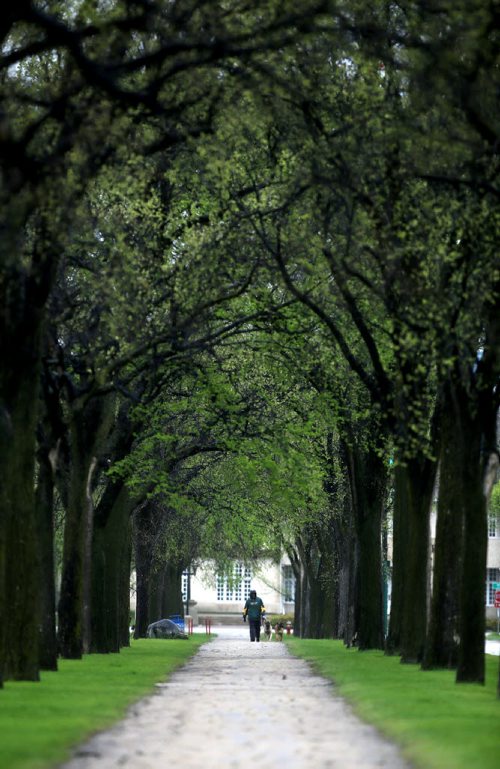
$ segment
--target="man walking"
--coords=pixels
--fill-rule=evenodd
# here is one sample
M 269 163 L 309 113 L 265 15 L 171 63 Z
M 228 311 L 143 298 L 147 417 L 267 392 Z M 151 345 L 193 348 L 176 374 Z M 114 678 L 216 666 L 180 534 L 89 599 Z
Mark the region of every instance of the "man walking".
M 260 637 L 261 619 L 265 612 L 265 608 L 263 602 L 260 597 L 258 597 L 255 590 L 251 590 L 243 611 L 243 621 L 246 621 L 248 615 L 249 622 L 250 639 L 253 643 L 255 641 L 260 642 Z

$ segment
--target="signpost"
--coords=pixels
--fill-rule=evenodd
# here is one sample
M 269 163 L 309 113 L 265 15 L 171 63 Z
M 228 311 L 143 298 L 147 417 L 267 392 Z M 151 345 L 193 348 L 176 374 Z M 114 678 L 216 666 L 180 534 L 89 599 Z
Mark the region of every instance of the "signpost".
M 497 633 L 500 633 L 500 591 L 498 583 L 495 583 L 494 588 L 495 588 L 494 597 L 494 605 L 497 610 Z
M 494 606 L 497 610 L 497 633 L 500 633 L 500 582 L 493 582 L 492 585 L 493 592 Z

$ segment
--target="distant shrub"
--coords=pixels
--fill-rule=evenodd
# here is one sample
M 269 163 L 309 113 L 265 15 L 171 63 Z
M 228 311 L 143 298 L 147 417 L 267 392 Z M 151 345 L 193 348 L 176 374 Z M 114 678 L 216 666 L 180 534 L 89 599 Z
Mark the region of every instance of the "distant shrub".
M 282 622 L 286 626 L 287 622 L 291 622 L 293 627 L 294 616 L 291 612 L 287 614 L 266 614 L 266 618 L 270 621 L 273 628 L 278 622 Z

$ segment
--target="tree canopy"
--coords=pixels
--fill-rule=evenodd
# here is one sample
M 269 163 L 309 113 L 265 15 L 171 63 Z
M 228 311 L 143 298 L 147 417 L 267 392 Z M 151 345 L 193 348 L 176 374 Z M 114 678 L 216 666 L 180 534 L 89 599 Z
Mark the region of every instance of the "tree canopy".
M 159 611 L 180 609 L 180 576 L 195 559 L 213 558 L 220 566 L 284 549 L 297 579 L 296 632 L 314 637 L 335 636 L 364 648 L 384 648 L 410 662 L 457 667 L 457 681 L 484 681 L 484 599 L 488 499 L 497 477 L 500 358 L 498 12 L 476 0 L 433 4 L 303 0 L 299 2 L 57 2 L 20 2 L 5 13 L 0 26 L 1 156 L 0 339 L 0 577 L 3 677 L 37 680 L 40 668 L 89 651 L 115 651 L 128 642 L 128 585 L 132 565 L 138 574 L 138 636 Z M 393 594 L 390 623 L 386 628 L 382 590 L 390 561 Z M 438 501 L 431 591 L 429 521 L 436 488 Z M 64 541 L 54 530 L 54 510 L 64 511 Z M 61 579 L 58 607 L 55 603 L 55 571 Z M 62 555 L 54 563 L 54 538 Z

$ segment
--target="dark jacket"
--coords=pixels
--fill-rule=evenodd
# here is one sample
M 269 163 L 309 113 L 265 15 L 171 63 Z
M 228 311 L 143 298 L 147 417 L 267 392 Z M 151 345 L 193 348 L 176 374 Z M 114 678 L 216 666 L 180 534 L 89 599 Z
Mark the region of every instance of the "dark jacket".
M 265 608 L 262 600 L 258 596 L 254 599 L 248 598 L 246 601 L 245 606 L 243 612 L 243 617 L 248 616 L 249 619 L 253 620 L 260 619 L 261 615 L 265 612 Z

